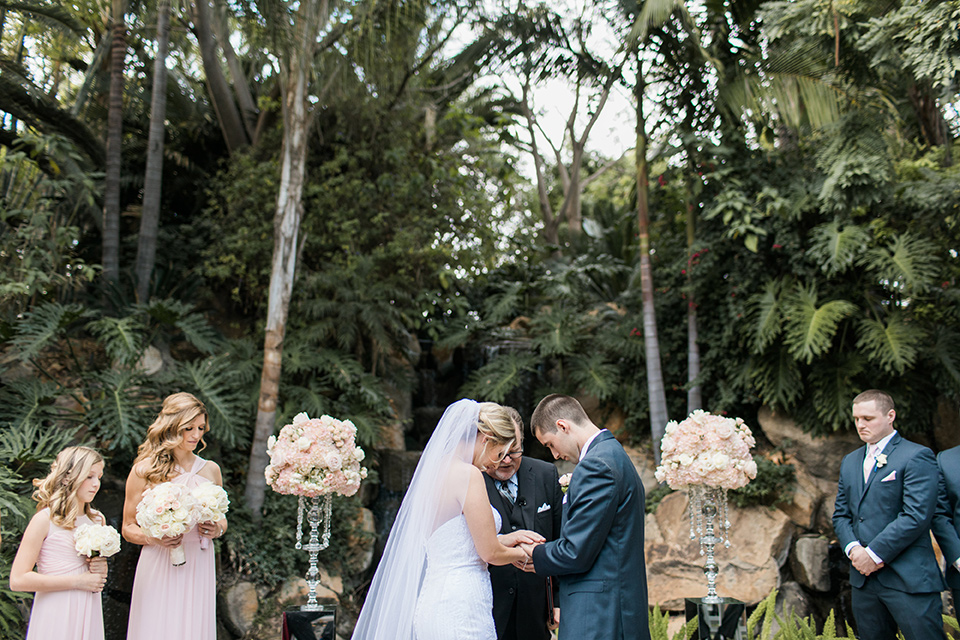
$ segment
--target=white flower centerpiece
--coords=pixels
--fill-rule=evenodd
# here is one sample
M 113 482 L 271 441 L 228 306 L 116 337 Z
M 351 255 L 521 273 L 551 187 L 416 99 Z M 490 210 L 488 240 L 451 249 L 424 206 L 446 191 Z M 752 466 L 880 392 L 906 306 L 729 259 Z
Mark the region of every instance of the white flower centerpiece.
M 699 536 L 701 555 L 706 555 L 705 573 L 708 581 L 708 595 L 702 600 L 706 603 L 720 603 L 722 598 L 717 597 L 715 581 L 718 573 L 718 567 L 714 559 L 714 546 L 722 542 L 728 549 L 730 524 L 727 514 L 727 490 L 743 487 L 756 477 L 757 466 L 750 452 L 755 445 L 755 438 L 742 419 L 719 416 L 698 410 L 679 423 L 672 421 L 667 424 L 661 444 L 661 463 L 656 472 L 657 480 L 668 484 L 672 489 L 689 491 L 691 540 Z M 714 518 L 720 515 L 720 526 L 714 529 Z
M 367 470 L 360 464 L 365 456 L 363 449 L 355 445 L 357 429 L 350 420 L 342 421 L 327 415 L 312 419 L 305 413 L 298 413 L 290 424 L 284 426 L 278 436 L 271 436 L 266 449 L 271 459 L 264 472 L 267 483 L 276 493 L 299 496 L 296 549 L 302 549 L 302 527 L 304 512 L 310 527 L 310 537 L 305 547 L 311 556 L 307 577 L 309 588 L 308 603 L 300 608 L 306 611 L 316 611 L 320 609 L 316 599 L 316 588 L 318 581 L 317 554 L 329 545 L 333 495 L 353 496 L 358 491 L 362 480 L 367 477 Z M 324 526 L 322 536 L 318 534 L 321 521 Z M 305 501 L 310 497 L 310 505 Z

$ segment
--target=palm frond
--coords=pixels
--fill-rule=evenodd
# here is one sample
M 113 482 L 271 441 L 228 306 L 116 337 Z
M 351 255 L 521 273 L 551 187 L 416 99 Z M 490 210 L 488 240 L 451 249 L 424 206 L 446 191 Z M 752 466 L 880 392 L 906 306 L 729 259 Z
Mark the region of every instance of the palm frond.
M 815 285 L 807 286 L 798 283 L 795 291 L 790 294 L 785 302 L 784 311 L 786 326 L 784 341 L 790 352 L 794 357 L 809 364 L 817 357 L 825 353 L 830 347 L 840 321 L 858 309 L 855 304 L 845 300 L 833 300 L 818 306 L 818 296 Z
M 763 402 L 779 409 L 787 410 L 793 407 L 804 391 L 804 381 L 796 360 L 784 349 L 776 349 L 760 356 L 755 356 L 752 360 L 753 366 L 749 367 L 750 381 L 756 394 Z
M 142 354 L 145 347 L 144 326 L 136 316 L 127 316 L 122 318 L 108 317 L 103 317 L 87 324 L 87 328 L 98 340 L 104 347 L 112 361 L 121 365 L 128 365 L 134 363 Z
M 142 440 L 155 414 L 153 403 L 157 400 L 153 395 L 147 395 L 149 388 L 145 386 L 146 382 L 140 374 L 129 370 L 107 370 L 94 374 L 88 381 L 85 406 L 86 412 L 85 420 L 92 432 L 96 434 L 106 448 L 113 450 L 134 450 Z
M 819 225 L 811 231 L 811 244 L 807 254 L 811 259 L 819 263 L 821 270 L 828 276 L 833 276 L 843 272 L 852 267 L 862 254 L 870 239 L 870 234 L 860 226 L 853 224 L 848 224 L 841 226 L 841 222 L 836 219 L 831 222 Z
M 809 376 L 813 399 L 812 406 L 815 410 L 818 422 L 818 431 L 825 432 L 838 430 L 849 424 L 850 408 L 853 399 L 860 389 L 860 381 L 858 377 L 866 368 L 863 356 L 857 353 L 844 353 L 837 355 L 815 365 Z
M 512 282 L 507 285 L 502 292 L 491 295 L 484 300 L 483 306 L 484 310 L 483 321 L 493 326 L 499 325 L 513 318 L 521 307 L 523 282 Z
M 62 387 L 55 383 L 34 378 L 17 378 L 5 382 L 0 389 L 0 423 L 5 423 L 15 431 L 38 425 L 49 425 L 52 421 L 65 417 L 65 412 L 55 404 L 56 398 L 63 393 Z
M 531 336 L 535 347 L 545 356 L 570 354 L 574 352 L 583 335 L 586 324 L 585 320 L 580 312 L 560 307 L 553 309 L 546 313 L 537 315 L 531 322 Z
M 15 2 L 0 1 L 0 8 L 28 15 L 54 29 L 69 30 L 81 36 L 85 31 L 85 27 L 70 13 L 60 5 L 51 3 Z
M 928 240 L 905 233 L 896 237 L 886 246 L 870 250 L 864 260 L 866 265 L 877 272 L 878 276 L 889 289 L 896 290 L 901 289 L 909 293 L 920 291 L 936 282 L 939 264 L 936 246 Z
M 916 362 L 920 345 L 925 336 L 923 329 L 915 324 L 911 325 L 903 313 L 894 309 L 886 318 L 886 322 L 869 318 L 861 320 L 858 326 L 859 339 L 856 346 L 872 361 L 892 375 L 901 375 Z
M 754 321 L 750 331 L 753 335 L 752 344 L 753 353 L 762 353 L 781 333 L 783 329 L 781 302 L 780 300 L 781 284 L 780 280 L 772 280 L 764 286 L 763 292 L 755 295 L 749 302 L 750 316 Z
M 18 352 L 18 356 L 21 361 L 26 361 L 36 357 L 46 347 L 59 338 L 65 328 L 75 321 L 92 316 L 91 312 L 78 304 L 62 305 L 54 301 L 40 305 L 24 315 L 23 319 L 17 324 L 17 333 L 12 342 Z
M 616 393 L 620 381 L 619 370 L 616 365 L 607 361 L 602 353 L 594 352 L 585 357 L 572 359 L 568 370 L 568 374 L 575 385 L 587 393 L 602 401 L 609 399 Z
M 253 407 L 248 404 L 247 397 L 242 386 L 236 383 L 234 376 L 233 362 L 231 358 L 222 355 L 209 357 L 200 361 L 187 363 L 178 367 L 175 378 L 183 389 L 188 390 L 204 403 L 208 412 L 211 430 L 215 437 L 229 447 L 238 447 L 247 442 L 251 433 Z
M 461 394 L 467 397 L 501 403 L 505 401 L 508 394 L 523 382 L 525 376 L 535 371 L 539 360 L 535 353 L 523 352 L 511 352 L 499 356 L 471 374 L 467 382 L 461 389 Z

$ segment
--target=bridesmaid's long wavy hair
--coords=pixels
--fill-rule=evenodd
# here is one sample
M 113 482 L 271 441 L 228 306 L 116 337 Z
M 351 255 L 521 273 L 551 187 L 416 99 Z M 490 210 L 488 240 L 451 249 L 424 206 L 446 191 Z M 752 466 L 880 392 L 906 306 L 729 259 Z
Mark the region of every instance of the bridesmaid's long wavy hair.
M 73 529 L 77 518 L 82 512 L 92 520 L 96 520 L 94 511 L 89 503 L 81 505 L 76 495 L 81 485 L 87 478 L 93 466 L 104 461 L 100 453 L 93 449 L 83 446 L 71 446 L 62 450 L 51 465 L 49 474 L 44 479 L 34 479 L 33 483 L 36 488 L 32 498 L 38 502 L 37 510 L 50 508 L 50 519 L 55 525 L 67 529 Z
M 200 415 L 204 416 L 204 434 L 209 430 L 209 418 L 204 404 L 190 393 L 179 392 L 165 398 L 161 410 L 153 424 L 148 428 L 145 441 L 138 447 L 138 455 L 134 463 L 134 467 L 139 475 L 145 479 L 148 485 L 160 484 L 169 480 L 174 473 L 176 462 L 172 451 L 182 443 L 183 438 L 181 432 L 186 425 Z M 201 452 L 207 443 L 201 438 Z

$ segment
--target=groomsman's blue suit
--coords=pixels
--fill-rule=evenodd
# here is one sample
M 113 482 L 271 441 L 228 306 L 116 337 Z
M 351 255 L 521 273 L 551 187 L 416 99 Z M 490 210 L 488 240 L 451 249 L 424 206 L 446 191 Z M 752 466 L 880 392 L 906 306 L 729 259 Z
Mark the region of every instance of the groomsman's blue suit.
M 867 447 L 858 448 L 843 459 L 833 520 L 835 531 L 843 549 L 855 541 L 874 552 L 883 562 L 882 568 L 867 577 L 851 566 L 850 583 L 854 588 L 853 601 L 859 639 L 864 640 L 894 640 L 898 624 L 907 640 L 930 640 L 944 637 L 939 593 L 946 587 L 930 542 L 930 528 L 937 501 L 938 470 L 933 453 L 927 448 L 904 439 L 896 433 L 882 452 L 886 457 L 886 465 L 874 468 L 865 484 L 862 476 Z
M 644 531 L 645 499 L 643 487 L 636 470 L 623 448 L 609 431 L 603 430 L 596 436 L 573 472 L 563 512 L 559 539 L 534 548 L 533 561 L 537 574 L 558 576 L 560 586 L 560 622 L 559 637 L 571 640 L 649 640 L 648 607 L 644 553 Z
M 946 580 L 953 593 L 955 608 L 960 606 L 960 574 L 954 564 L 960 557 L 960 446 L 939 453 L 937 460 L 940 473 L 938 507 L 933 520 L 933 531 L 948 564 Z

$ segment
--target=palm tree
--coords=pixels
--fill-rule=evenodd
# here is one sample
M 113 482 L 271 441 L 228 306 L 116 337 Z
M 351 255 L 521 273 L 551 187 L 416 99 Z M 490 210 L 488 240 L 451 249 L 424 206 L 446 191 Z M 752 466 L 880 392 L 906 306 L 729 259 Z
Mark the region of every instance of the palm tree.
M 125 5 L 124 0 L 112 0 L 112 37 L 110 91 L 108 111 L 105 188 L 102 235 L 102 257 L 104 278 L 110 282 L 115 282 L 119 276 L 120 184 L 121 172 L 122 121 L 124 85 L 124 63 L 126 52 L 126 26 L 124 20 Z
M 166 62 L 169 42 L 170 18 L 170 9 L 169 0 L 159 0 L 157 8 L 157 51 L 154 67 L 149 134 L 144 186 L 143 207 L 138 242 L 138 250 L 136 268 L 138 299 L 144 303 L 148 301 L 151 276 L 155 262 L 161 195 L 166 108 L 166 93 L 167 77 Z

